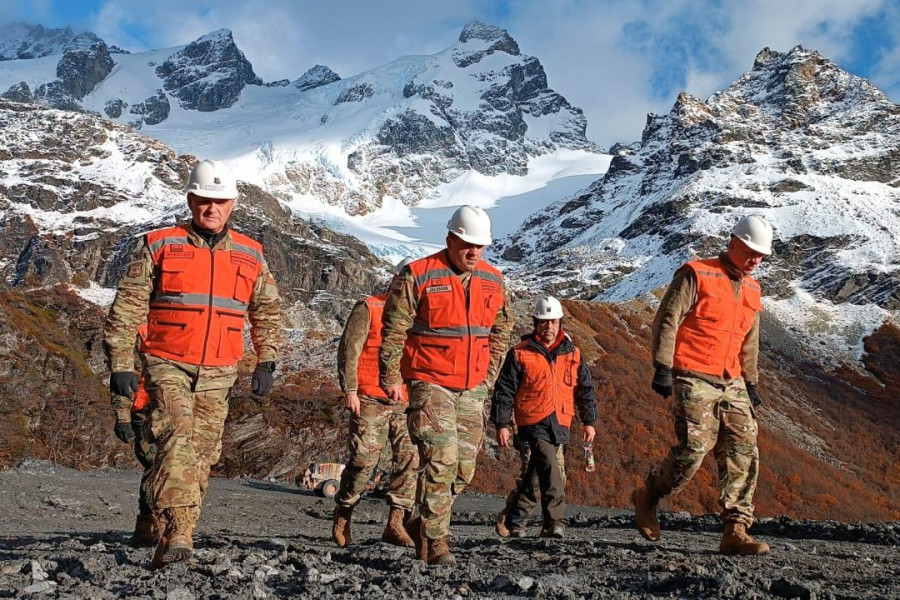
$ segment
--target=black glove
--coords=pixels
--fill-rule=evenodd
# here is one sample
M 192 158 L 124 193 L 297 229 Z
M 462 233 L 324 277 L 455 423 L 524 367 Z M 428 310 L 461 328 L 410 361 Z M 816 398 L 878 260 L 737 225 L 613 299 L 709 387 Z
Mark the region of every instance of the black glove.
M 253 393 L 264 397 L 271 389 L 273 385 L 273 373 L 275 369 L 275 361 L 268 361 L 266 362 L 258 363 L 252 375 L 251 389 Z
M 132 398 L 134 393 L 138 390 L 138 378 L 134 372 L 129 371 L 123 372 L 112 372 L 110 378 L 110 389 L 113 394 Z
M 114 434 L 119 440 L 126 444 L 130 444 L 134 442 L 135 438 L 135 434 L 130 422 L 117 421 L 114 426 Z
M 672 395 L 674 382 L 673 384 L 672 368 L 660 365 L 655 368 L 655 371 L 651 386 L 653 390 L 664 398 L 667 398 Z
M 762 404 L 762 399 L 758 391 L 755 383 L 746 382 L 746 390 L 754 408 Z

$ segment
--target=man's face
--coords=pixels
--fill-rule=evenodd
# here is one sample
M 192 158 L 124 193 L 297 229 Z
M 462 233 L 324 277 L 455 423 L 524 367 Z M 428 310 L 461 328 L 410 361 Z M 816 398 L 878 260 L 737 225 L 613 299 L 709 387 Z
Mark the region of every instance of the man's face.
M 765 255 L 750 248 L 742 241 L 736 237 L 732 237 L 728 245 L 727 254 L 730 261 L 745 275 L 749 275 L 761 262 Z
M 190 194 L 188 200 L 193 222 L 201 228 L 214 233 L 219 233 L 224 229 L 233 210 L 234 206 L 234 199 L 213 199 L 198 196 L 194 194 Z
M 485 246 L 472 244 L 464 241 L 450 232 L 446 240 L 449 258 L 452 265 L 457 269 L 464 272 L 469 272 L 474 270 L 478 262 L 482 257 L 484 252 Z
M 548 345 L 555 341 L 560 331 L 560 319 L 537 319 L 535 330 L 539 339 L 543 342 Z

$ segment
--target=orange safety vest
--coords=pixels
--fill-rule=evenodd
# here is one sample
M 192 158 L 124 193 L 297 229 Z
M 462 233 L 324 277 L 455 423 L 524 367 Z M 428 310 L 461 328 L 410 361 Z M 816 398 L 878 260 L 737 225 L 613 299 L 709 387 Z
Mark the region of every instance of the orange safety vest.
M 145 377 L 142 373 L 138 383 L 138 389 L 134 394 L 131 409 L 130 407 L 131 412 L 139 412 L 148 406 L 150 401 L 149 395 L 145 387 Z M 146 322 L 144 322 L 139 329 L 138 335 L 139 341 L 142 345 L 147 336 L 148 326 Z
M 573 352 L 558 355 L 553 363 L 535 347 L 538 342 L 529 339 L 519 343 L 513 348 L 516 360 L 522 368 L 522 377 L 517 390 L 514 403 L 516 424 L 520 426 L 534 425 L 555 412 L 561 426 L 570 427 L 575 411 L 574 396 L 578 381 L 578 372 L 581 362 L 581 353 L 579 348 L 575 347 Z
M 141 411 L 149 405 L 150 401 L 149 393 L 146 390 L 145 386 L 146 380 L 145 376 L 142 375 L 139 380 L 137 391 L 134 393 L 132 405 L 130 409 L 132 413 Z
M 479 261 L 471 275 L 467 293 L 451 266 L 444 250 L 410 263 L 409 268 L 414 278 L 419 305 L 405 345 L 401 362 L 401 373 L 404 380 L 421 380 L 456 390 L 471 390 L 485 380 L 490 362 L 490 333 L 496 317 L 504 303 L 503 278 L 499 271 L 483 261 Z
M 387 395 L 379 384 L 380 375 L 379 366 L 379 350 L 382 339 L 382 317 L 387 296 L 386 294 L 367 297 L 365 301 L 369 314 L 369 328 L 365 343 L 357 364 L 357 390 L 359 394 L 381 399 L 388 399 Z M 408 402 L 406 386 L 402 386 L 402 402 Z
M 743 277 L 740 291 L 736 298 L 732 281 L 718 258 L 690 262 L 684 266 L 694 271 L 698 286 L 698 300 L 692 309 L 684 318 L 677 332 L 674 352 L 673 367 L 718 376 L 724 375 L 732 379 L 741 375 L 740 354 L 747 334 L 754 324 L 757 312 L 761 310 L 761 288 L 757 281 L 748 276 Z
M 232 249 L 227 250 L 196 246 L 190 243 L 187 227 L 179 226 L 147 233 L 146 241 L 159 272 L 159 277 L 150 299 L 147 338 L 142 346 L 142 352 L 167 359 L 203 366 L 232 366 L 241 358 L 244 352 L 243 332 L 245 317 L 256 281 L 261 271 L 264 260 L 262 246 L 251 238 L 229 230 Z

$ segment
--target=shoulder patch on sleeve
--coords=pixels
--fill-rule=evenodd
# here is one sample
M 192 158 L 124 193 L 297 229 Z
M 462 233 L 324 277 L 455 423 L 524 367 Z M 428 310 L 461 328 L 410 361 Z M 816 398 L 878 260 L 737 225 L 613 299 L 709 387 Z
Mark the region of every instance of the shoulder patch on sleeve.
M 138 260 L 139 261 L 134 261 L 129 264 L 126 271 L 126 277 L 130 279 L 135 279 L 140 277 L 143 273 L 143 265 L 142 261 Z

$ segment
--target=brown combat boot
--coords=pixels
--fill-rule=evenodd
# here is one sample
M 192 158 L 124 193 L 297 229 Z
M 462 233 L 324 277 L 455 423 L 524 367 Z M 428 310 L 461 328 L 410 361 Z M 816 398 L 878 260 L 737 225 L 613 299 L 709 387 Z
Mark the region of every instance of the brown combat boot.
M 134 548 L 139 548 L 152 547 L 157 545 L 159 540 L 156 533 L 156 520 L 152 514 L 145 514 L 139 513 L 136 519 L 135 528 L 129 544 Z
M 764 542 L 757 542 L 751 536 L 746 533 L 746 526 L 742 523 L 735 521 L 726 521 L 724 531 L 719 550 L 723 555 L 760 555 L 768 553 L 770 549 L 769 545 Z
M 345 547 L 351 543 L 351 523 L 353 507 L 345 507 L 338 504 L 335 508 L 333 522 L 332 538 L 338 546 Z
M 157 570 L 171 563 L 189 560 L 192 556 L 193 544 L 192 536 L 196 521 L 199 516 L 199 507 L 178 507 L 164 510 L 165 529 L 160 539 L 150 567 Z
M 428 549 L 427 554 L 428 557 L 426 561 L 428 565 L 456 565 L 457 563 L 455 558 L 451 552 L 445 538 L 440 538 L 433 540 L 427 540 Z
M 650 541 L 659 541 L 661 534 L 660 526 L 657 515 L 657 509 L 659 498 L 655 497 L 645 486 L 642 486 L 634 490 L 631 496 L 631 501 L 635 508 L 635 518 L 636 526 L 640 534 L 646 539 Z
M 382 541 L 395 545 L 405 547 L 414 547 L 415 545 L 413 541 L 404 528 L 404 521 L 407 514 L 405 510 L 399 507 L 391 507 L 388 521 L 381 537 Z
M 428 540 L 425 536 L 421 518 L 420 516 L 406 522 L 405 527 L 406 532 L 413 541 L 416 551 L 417 558 L 427 562 L 428 558 Z
M 506 524 L 506 517 L 507 511 L 505 507 L 499 514 L 495 526 L 495 531 L 497 535 L 504 538 L 509 537 L 510 532 Z

